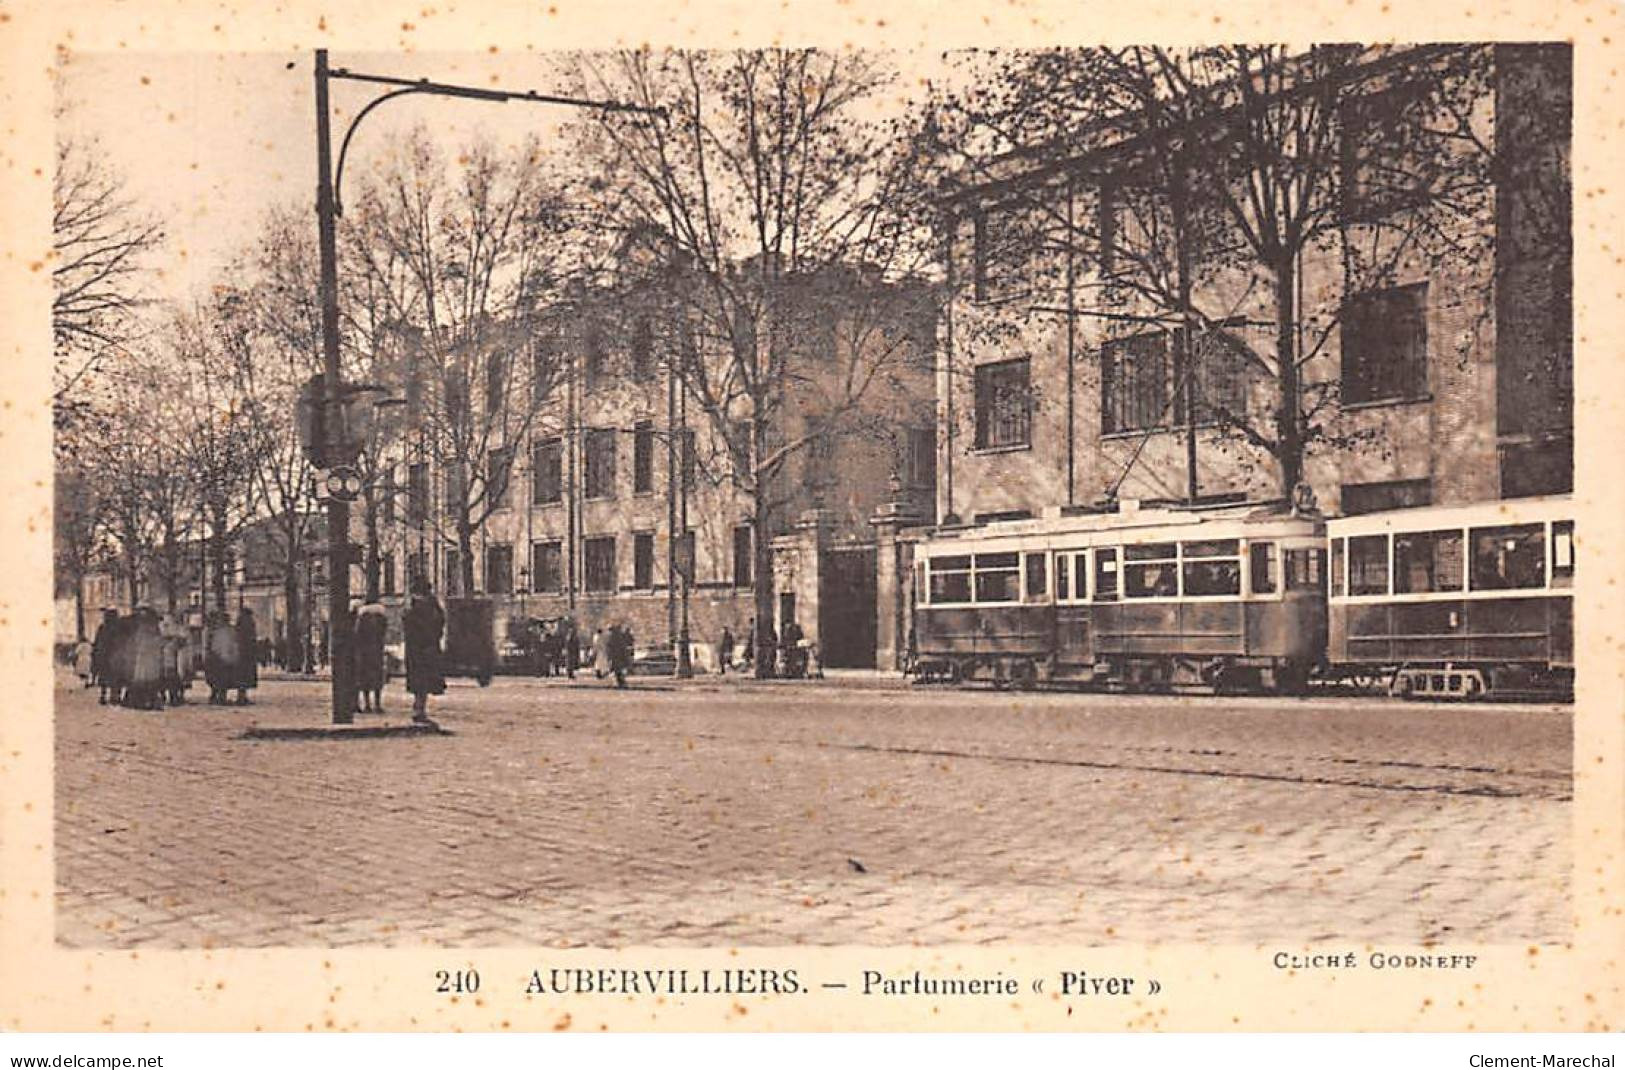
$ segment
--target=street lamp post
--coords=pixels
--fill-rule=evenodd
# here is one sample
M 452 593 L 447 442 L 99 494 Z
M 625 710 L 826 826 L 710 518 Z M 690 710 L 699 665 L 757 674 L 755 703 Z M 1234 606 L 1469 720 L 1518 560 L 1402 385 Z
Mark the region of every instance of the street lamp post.
M 345 403 L 348 398 L 341 376 L 338 306 L 336 219 L 341 212 L 340 187 L 348 145 L 361 120 L 376 107 L 395 97 L 415 93 L 504 102 L 511 100 L 657 115 L 663 114 L 659 109 L 527 92 L 510 92 L 329 69 L 327 50 L 317 49 L 314 68 L 318 160 L 317 213 L 318 219 L 325 409 L 330 418 L 324 421 L 326 440 L 322 445 L 332 455 L 348 444 L 341 440 Z M 348 502 L 335 494 L 327 502 L 330 653 L 332 668 L 332 719 L 335 724 L 353 724 L 356 698 L 351 657 L 352 623 L 348 616 L 350 547 Z M 337 171 L 333 170 L 328 83 L 335 78 L 395 87 L 363 107 L 352 120 L 341 144 Z

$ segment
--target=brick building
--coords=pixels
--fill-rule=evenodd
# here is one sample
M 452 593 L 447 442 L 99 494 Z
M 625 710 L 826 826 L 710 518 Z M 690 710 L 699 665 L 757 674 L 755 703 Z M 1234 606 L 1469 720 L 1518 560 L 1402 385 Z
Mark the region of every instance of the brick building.
M 477 594 L 495 598 L 499 642 L 523 619 L 575 618 L 584 635 L 616 621 L 631 628 L 639 653 L 669 648 L 684 612 L 679 562 L 693 559 L 685 606 L 697 667 L 708 667 L 724 626 L 742 643 L 754 618 L 752 503 L 730 478 L 730 454 L 715 425 L 670 373 L 671 306 L 657 281 L 593 290 L 552 308 L 512 341 L 508 355 L 485 365 L 488 385 L 465 402 L 474 408 L 533 405 L 525 419 L 500 423 L 477 411 L 493 428 L 472 474 L 461 476 L 420 444 L 429 403 L 409 398 L 406 432 L 382 482 L 403 488 L 403 507 L 380 514 L 382 589 L 386 603 L 399 604 L 414 572 L 423 572 L 444 595 Z M 895 302 L 908 353 L 864 399 L 860 431 L 820 438 L 793 456 L 779 479 L 772 531 L 778 628 L 794 617 L 830 665 L 874 666 L 877 646 L 876 517 L 902 516 L 930 520 L 934 514 L 936 453 L 932 390 L 932 321 L 921 291 L 842 274 L 799 284 L 796 295 L 817 338 L 806 349 L 775 433 L 789 441 L 817 428 L 821 379 L 852 363 L 817 355 L 848 343 L 839 327 L 843 293 L 860 284 Z M 479 486 L 480 515 L 472 537 L 474 590 L 462 590 L 460 549 L 445 511 L 466 477 Z
M 1486 45 L 1366 53 L 1335 88 L 1342 245 L 1307 249 L 1294 267 L 1304 337 L 1329 324 L 1302 366 L 1306 397 L 1318 397 L 1326 436 L 1306 452 L 1304 474 L 1328 514 L 1566 492 L 1572 481 L 1572 330 L 1569 161 L 1570 53 L 1566 46 Z M 950 526 L 1100 505 L 1113 499 L 1188 500 L 1192 453 L 1198 501 L 1280 497 L 1269 456 L 1204 410 L 1269 413 L 1274 385 L 1215 336 L 1191 347 L 1193 372 L 1181 373 L 1177 328 L 1130 287 L 1113 287 L 1114 247 L 1130 225 L 1121 208 L 1143 180 L 1144 145 L 1098 133 L 1080 147 L 991 161 L 947 196 L 950 272 L 956 283 L 939 348 L 937 388 L 942 429 L 937 511 Z M 1457 248 L 1450 256 L 1395 247 L 1379 281 L 1359 278 L 1348 250 L 1393 240 L 1377 221 L 1418 210 L 1416 201 L 1386 202 L 1368 176 L 1382 173 L 1384 142 L 1371 134 L 1396 96 L 1460 77 L 1461 157 L 1445 163 L 1483 175 L 1483 185 L 1430 241 Z M 1269 351 L 1274 295 L 1238 257 L 1231 271 L 1221 254 L 1200 282 L 1230 316 L 1224 327 Z

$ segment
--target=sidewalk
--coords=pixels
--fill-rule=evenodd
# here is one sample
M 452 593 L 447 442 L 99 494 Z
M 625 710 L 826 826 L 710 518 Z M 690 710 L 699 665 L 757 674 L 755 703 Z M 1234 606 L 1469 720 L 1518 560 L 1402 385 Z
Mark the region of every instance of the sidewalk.
M 632 673 L 629 677 L 629 686 L 637 686 L 638 682 L 686 686 L 771 687 L 812 687 L 821 685 L 864 690 L 891 691 L 906 690 L 913 687 L 914 678 L 893 670 L 844 668 L 824 670 L 823 678 L 793 680 L 776 678 L 759 680 L 749 675 L 736 672 L 721 674 L 696 671 L 692 677 L 686 679 L 668 675 Z M 591 670 L 582 669 L 574 680 L 542 677 L 525 673 L 499 673 L 493 681 L 532 681 L 548 686 L 604 686 L 604 682 L 594 679 Z M 261 668 L 260 680 L 328 684 L 331 679 L 331 672 L 324 669 L 314 674 L 294 673 L 274 668 Z M 448 681 L 471 680 L 471 677 L 451 676 Z M 392 684 L 399 679 L 391 676 Z

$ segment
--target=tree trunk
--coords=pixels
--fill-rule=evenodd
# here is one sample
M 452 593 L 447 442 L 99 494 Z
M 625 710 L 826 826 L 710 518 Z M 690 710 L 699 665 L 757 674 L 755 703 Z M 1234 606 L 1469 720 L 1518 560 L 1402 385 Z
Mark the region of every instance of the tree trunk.
M 773 676 L 776 663 L 775 587 L 774 583 L 772 542 L 768 496 L 769 492 L 768 481 L 758 475 L 753 490 L 753 529 L 752 533 L 753 575 L 753 598 L 756 624 L 753 639 L 754 676 L 760 680 Z
M 87 638 L 85 620 L 84 591 L 83 584 L 84 580 L 83 569 L 80 569 L 75 578 L 75 609 L 76 641 L 83 641 Z
M 284 593 L 286 604 L 285 632 L 283 639 L 285 667 L 288 672 L 301 672 L 305 669 L 302 619 L 303 609 L 298 579 L 296 557 L 290 554 L 284 577 Z
M 378 529 L 377 502 L 369 488 L 363 500 L 363 514 L 365 533 L 364 571 L 365 601 L 369 603 L 377 602 L 381 596 L 381 576 L 380 541 Z
M 1290 502 L 1303 474 L 1303 441 L 1299 397 L 1299 371 L 1297 362 L 1294 257 L 1288 253 L 1276 267 L 1276 317 L 1278 374 L 1277 445 L 1281 498 Z
M 211 586 L 216 608 L 223 612 L 229 612 L 227 601 L 226 553 L 227 543 L 225 535 L 225 518 L 222 510 L 216 510 L 213 517 L 215 529 L 210 541 L 213 551 Z
M 460 594 L 465 597 L 472 595 L 474 589 L 474 566 L 472 554 L 472 527 L 464 521 L 459 523 L 458 530 Z

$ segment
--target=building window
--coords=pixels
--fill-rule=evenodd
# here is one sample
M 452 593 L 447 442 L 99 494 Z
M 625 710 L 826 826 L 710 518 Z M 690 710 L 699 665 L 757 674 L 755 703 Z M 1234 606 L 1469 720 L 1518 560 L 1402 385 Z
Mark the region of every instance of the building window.
M 386 552 L 379 555 L 379 569 L 380 591 L 383 596 L 393 596 L 397 594 L 397 581 L 395 565 L 395 557 L 393 553 Z
M 444 506 L 446 515 L 454 518 L 461 515 L 467 503 L 467 480 L 465 467 L 459 462 L 448 465 L 446 473 Z
M 444 385 L 445 407 L 448 423 L 454 428 L 461 428 L 466 425 L 469 417 L 469 408 L 468 385 L 465 373 L 460 368 L 447 371 Z
M 687 530 L 678 538 L 675 550 L 675 566 L 678 577 L 689 583 L 693 583 L 696 562 L 695 555 L 695 533 L 691 530 Z
M 1102 184 L 1099 189 L 1096 207 L 1099 250 L 1099 269 L 1102 275 L 1112 275 L 1116 270 L 1117 223 L 1119 195 L 1116 187 L 1110 184 Z
M 533 339 L 531 357 L 532 379 L 532 396 L 534 406 L 540 407 L 551 394 L 557 382 L 559 374 L 559 355 L 557 338 L 551 335 Z
M 635 533 L 634 538 L 634 587 L 641 590 L 648 590 L 654 588 L 654 536 L 650 533 Z
M 496 413 L 501 411 L 505 404 L 507 393 L 507 380 L 509 363 L 505 355 L 494 351 L 488 357 L 486 367 L 486 404 L 488 413 Z
M 648 421 L 640 421 L 634 425 L 634 450 L 633 465 L 634 493 L 650 493 L 653 489 L 653 457 L 655 441 L 655 433 L 652 423 Z
M 547 504 L 559 502 L 562 497 L 562 440 L 556 437 L 536 440 L 532 448 L 533 500 L 535 504 Z
M 410 523 L 420 526 L 427 517 L 429 490 L 429 476 L 427 463 L 417 463 L 410 466 L 408 474 L 408 518 Z
M 598 385 L 603 374 L 606 360 L 605 343 L 602 331 L 595 327 L 588 330 L 584 338 L 583 361 L 583 377 L 585 388 L 592 389 Z
M 1341 206 L 1345 219 L 1370 221 L 1424 202 L 1443 170 L 1443 155 L 1438 151 L 1442 138 L 1424 131 L 1426 87 L 1412 82 L 1378 93 L 1349 97 L 1339 109 L 1341 132 Z
M 1245 417 L 1247 407 L 1248 357 L 1240 351 L 1239 344 L 1219 333 L 1203 333 L 1191 348 L 1194 365 L 1190 375 L 1196 389 L 1195 408 L 1197 421 L 1201 423 L 1239 422 Z M 1184 423 L 1184 415 L 1183 411 L 1175 417 L 1175 422 Z
M 1342 515 L 1351 516 L 1391 510 L 1431 505 L 1431 480 L 1421 479 L 1343 485 L 1340 491 Z
M 588 538 L 583 540 L 584 586 L 588 592 L 614 592 L 616 585 L 616 541 L 613 536 Z
M 585 433 L 585 469 L 583 493 L 586 498 L 612 498 L 615 494 L 616 432 L 610 429 L 593 429 Z
M 750 588 L 753 583 L 753 549 L 752 528 L 748 525 L 740 525 L 733 529 L 732 549 L 733 557 L 733 583 L 736 588 Z
M 649 378 L 653 373 L 653 339 L 651 327 L 647 319 L 641 317 L 635 322 L 629 341 L 629 351 L 631 372 L 635 380 L 641 382 Z
M 901 475 L 905 487 L 911 489 L 930 489 L 936 486 L 936 432 L 934 427 L 917 427 L 907 429 L 903 447 Z
M 485 585 L 486 593 L 507 595 L 513 593 L 513 555 L 512 546 L 507 544 L 489 544 L 485 551 Z
M 1045 240 L 1044 213 L 1042 206 L 1024 201 L 980 208 L 973 218 L 973 272 L 974 296 L 976 301 L 995 301 L 1009 298 L 1033 291 Z
M 980 449 L 1031 445 L 1031 427 L 1030 360 L 1023 358 L 994 364 L 979 365 L 975 370 L 975 446 Z
M 531 555 L 531 568 L 534 593 L 549 593 L 561 591 L 563 587 L 562 542 L 557 540 L 533 543 Z
M 379 469 L 377 490 L 381 497 L 380 505 L 381 521 L 385 526 L 394 524 L 396 519 L 396 497 L 398 490 L 396 483 L 396 468 L 392 465 L 385 465 Z
M 460 596 L 464 593 L 463 589 L 461 565 L 462 561 L 460 553 L 457 549 L 448 549 L 445 553 L 444 588 L 446 594 L 453 597 Z
M 487 494 L 493 510 L 502 510 L 510 507 L 510 490 L 514 453 L 513 447 L 504 447 L 490 451 L 487 466 Z
M 1170 373 L 1167 334 L 1151 333 L 1113 340 L 1106 343 L 1102 350 L 1102 434 L 1109 434 L 1171 426 L 1173 422 L 1169 396 Z
M 1427 391 L 1426 283 L 1403 287 L 1372 291 L 1354 296 L 1344 306 L 1341 325 L 1342 368 L 1342 399 L 1346 405 L 1422 398 Z
M 425 580 L 429 579 L 427 556 L 424 552 L 417 552 L 409 555 L 407 559 L 407 583 L 409 588 L 420 580 Z

